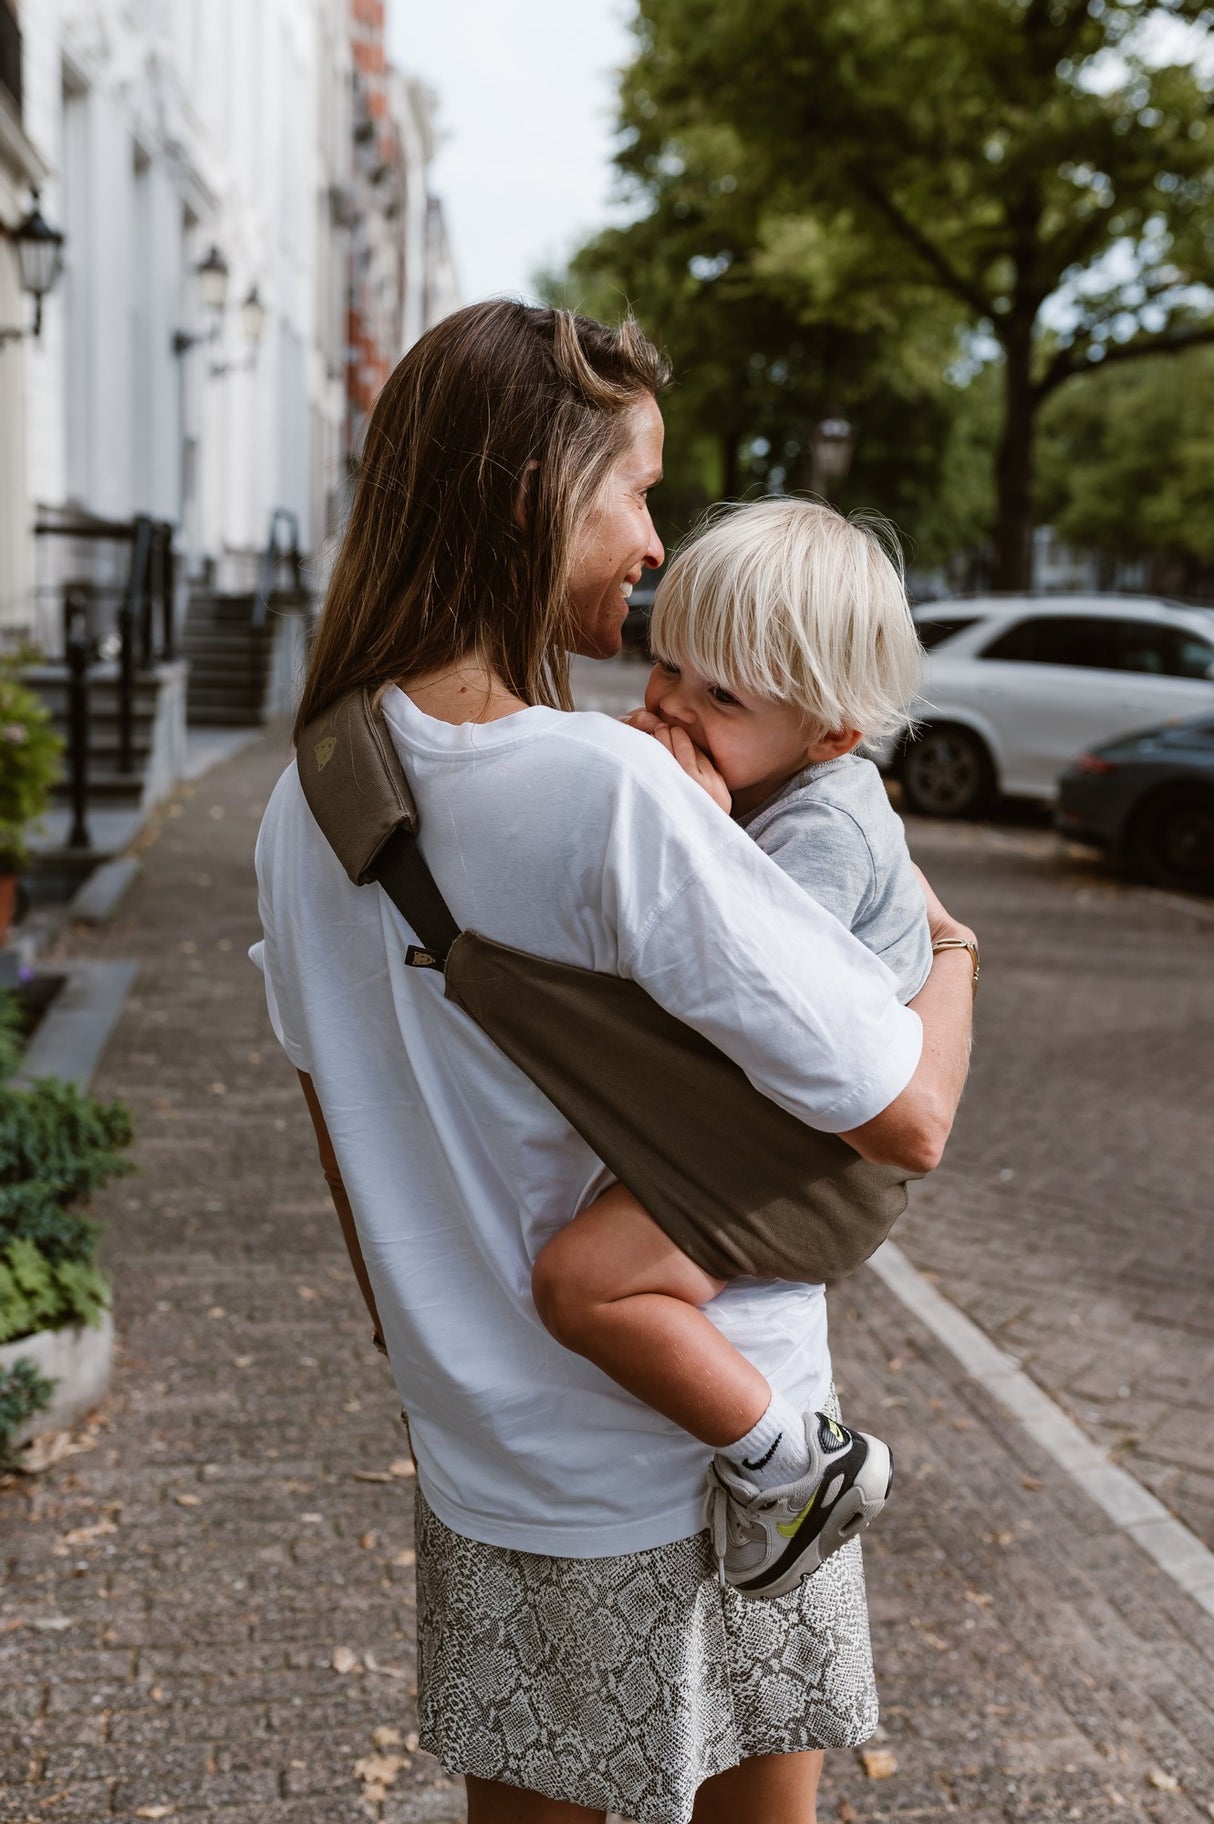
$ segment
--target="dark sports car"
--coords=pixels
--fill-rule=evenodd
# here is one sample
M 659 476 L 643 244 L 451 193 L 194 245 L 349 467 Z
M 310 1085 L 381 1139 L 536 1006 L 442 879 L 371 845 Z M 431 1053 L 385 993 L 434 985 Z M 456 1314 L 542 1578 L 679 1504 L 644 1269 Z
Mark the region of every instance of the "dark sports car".
M 1158 886 L 1214 895 L 1214 718 L 1203 716 L 1102 744 L 1081 755 L 1059 779 L 1055 822 L 1064 835 L 1102 848 Z

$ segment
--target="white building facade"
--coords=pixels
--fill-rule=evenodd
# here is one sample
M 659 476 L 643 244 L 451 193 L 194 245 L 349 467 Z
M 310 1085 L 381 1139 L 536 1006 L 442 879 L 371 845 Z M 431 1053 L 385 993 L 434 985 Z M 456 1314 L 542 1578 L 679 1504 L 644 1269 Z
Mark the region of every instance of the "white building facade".
M 24 625 L 48 643 L 47 596 L 60 582 L 31 533 L 33 516 L 128 522 L 139 513 L 176 524 L 187 573 L 229 588 L 249 587 L 273 511 L 288 513 L 307 552 L 333 529 L 348 459 L 348 324 L 357 205 L 350 0 L 0 0 L 3 9 L 19 4 L 23 78 L 20 117 L 0 116 L 0 220 L 20 220 L 31 182 L 41 182 L 43 212 L 65 235 L 63 277 L 45 305 L 41 337 L 0 348 L 0 630 Z M 224 308 L 208 307 L 200 270 L 214 248 L 227 276 Z M 4 243 L 0 242 L 0 325 L 21 309 Z

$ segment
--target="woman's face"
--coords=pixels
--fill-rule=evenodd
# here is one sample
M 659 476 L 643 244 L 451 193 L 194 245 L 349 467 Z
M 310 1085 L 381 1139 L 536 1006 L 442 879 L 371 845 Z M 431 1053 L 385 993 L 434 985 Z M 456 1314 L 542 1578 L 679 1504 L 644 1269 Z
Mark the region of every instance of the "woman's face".
M 646 567 L 659 567 L 665 554 L 650 517 L 647 494 L 661 479 L 664 426 L 656 401 L 649 395 L 629 409 L 629 443 L 610 469 L 597 500 L 582 524 L 570 572 L 569 591 L 575 626 L 574 652 L 593 658 L 610 658 L 621 650 L 621 628 L 628 611 L 628 597 Z

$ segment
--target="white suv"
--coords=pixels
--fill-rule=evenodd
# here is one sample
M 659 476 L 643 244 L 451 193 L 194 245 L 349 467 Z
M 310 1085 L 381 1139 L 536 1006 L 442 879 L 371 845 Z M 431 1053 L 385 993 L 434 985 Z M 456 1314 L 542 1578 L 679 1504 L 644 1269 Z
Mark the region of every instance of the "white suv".
M 915 616 L 927 654 L 925 688 L 913 707 L 916 729 L 876 755 L 901 779 L 908 809 L 935 816 L 972 816 L 997 793 L 1051 800 L 1060 771 L 1084 748 L 1177 719 L 1214 711 L 1214 615 L 1148 597 L 1078 596 L 959 598 L 921 606 Z

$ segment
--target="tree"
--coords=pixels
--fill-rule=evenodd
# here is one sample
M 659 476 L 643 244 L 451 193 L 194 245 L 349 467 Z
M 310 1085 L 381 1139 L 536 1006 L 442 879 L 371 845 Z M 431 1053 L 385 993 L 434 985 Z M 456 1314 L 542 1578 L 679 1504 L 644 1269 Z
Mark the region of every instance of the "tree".
M 1188 0 L 770 0 L 759 10 L 728 0 L 639 0 L 640 51 L 624 80 L 622 169 L 651 210 L 699 137 L 716 129 L 733 134 L 749 185 L 765 194 L 767 271 L 792 279 L 799 261 L 811 292 L 836 254 L 846 272 L 867 269 L 866 305 L 929 296 L 964 319 L 977 341 L 987 337 L 1001 360 L 1003 397 L 996 461 L 995 584 L 1011 590 L 1027 583 L 1035 424 L 1043 403 L 1075 374 L 1214 341 L 1208 284 L 1214 278 L 1212 85 L 1179 28 L 1207 28 L 1214 10 Z
M 811 487 L 811 431 L 823 416 L 843 414 L 863 427 L 852 475 L 837 491 L 842 505 L 878 502 L 932 545 L 933 505 L 960 397 L 942 378 L 956 352 L 957 316 L 924 290 L 892 292 L 864 246 L 854 245 L 855 271 L 839 238 L 827 249 L 808 223 L 768 215 L 768 197 L 733 131 L 708 122 L 684 132 L 678 154 L 661 156 L 646 185 L 645 212 L 627 228 L 606 230 L 584 248 L 563 277 L 542 282 L 546 295 L 606 317 L 629 305 L 672 356 L 676 383 L 664 404 L 669 427 L 662 519 L 676 537 L 709 501 L 758 489 Z
M 1093 376 L 1083 387 L 1068 390 L 1047 406 L 1041 423 L 1040 495 L 1052 523 L 1067 541 L 1116 561 L 1150 560 L 1156 587 L 1183 594 L 1210 593 L 1214 587 L 1214 515 L 1211 511 L 1211 477 L 1214 473 L 1214 350 L 1202 348 L 1172 359 L 1146 361 Z

